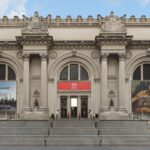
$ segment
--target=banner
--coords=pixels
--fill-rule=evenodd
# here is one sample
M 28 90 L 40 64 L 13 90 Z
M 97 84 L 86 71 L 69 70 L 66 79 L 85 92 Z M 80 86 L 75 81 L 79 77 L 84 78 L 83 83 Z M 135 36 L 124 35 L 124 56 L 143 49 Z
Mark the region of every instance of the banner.
M 16 82 L 7 82 L 4 81 L 0 82 L 0 111 L 10 111 L 8 112 L 16 111 Z
M 142 81 L 134 80 L 136 81 L 132 81 L 132 111 L 138 113 L 150 113 L 150 81 Z
M 59 89 L 57 90 L 69 90 L 84 91 L 90 91 L 91 89 L 91 82 L 74 82 L 68 81 L 70 82 L 58 82 L 57 88 Z

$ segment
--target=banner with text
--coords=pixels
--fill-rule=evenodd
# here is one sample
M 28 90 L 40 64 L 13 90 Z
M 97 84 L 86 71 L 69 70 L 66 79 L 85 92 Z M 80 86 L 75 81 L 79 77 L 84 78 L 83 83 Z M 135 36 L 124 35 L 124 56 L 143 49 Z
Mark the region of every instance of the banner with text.
M 142 81 L 134 80 L 136 81 L 132 81 L 132 111 L 136 113 L 150 113 L 150 81 Z
M 62 90 L 67 91 L 68 90 L 83 91 L 90 91 L 91 89 L 91 82 L 58 82 L 57 88 L 59 89 L 57 90 Z

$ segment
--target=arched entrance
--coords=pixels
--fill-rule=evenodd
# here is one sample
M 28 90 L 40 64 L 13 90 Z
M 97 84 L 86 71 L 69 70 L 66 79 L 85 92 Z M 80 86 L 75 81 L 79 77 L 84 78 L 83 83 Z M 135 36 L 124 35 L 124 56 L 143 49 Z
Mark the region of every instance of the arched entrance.
M 88 117 L 89 107 L 90 104 L 89 95 L 91 95 L 91 83 L 88 71 L 87 70 L 83 64 L 75 62 L 71 62 L 61 68 L 59 75 L 57 86 L 58 93 L 60 98 L 59 102 L 60 104 L 58 111 L 60 110 L 60 117 L 63 118 L 71 117 L 72 118 L 78 118 L 76 117 L 86 118 Z
M 133 73 L 132 82 L 132 111 L 135 113 L 150 113 L 150 62 L 144 62 L 142 63 L 137 66 L 136 67 Z
M 16 74 L 12 67 L 8 64 L 4 63 L 0 63 L 0 112 L 1 118 L 6 117 L 14 117 L 14 115 L 16 114 L 17 108 L 17 106 L 16 85 L 17 87 L 16 82 Z

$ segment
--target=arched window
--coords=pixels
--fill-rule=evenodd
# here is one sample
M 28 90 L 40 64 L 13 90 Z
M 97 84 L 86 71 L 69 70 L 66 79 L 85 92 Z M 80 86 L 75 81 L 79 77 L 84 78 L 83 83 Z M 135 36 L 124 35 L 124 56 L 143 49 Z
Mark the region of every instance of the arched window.
M 142 64 L 136 68 L 133 74 L 133 80 L 150 80 L 150 64 Z
M 79 64 L 69 64 L 65 67 L 64 67 L 60 74 L 60 80 L 74 80 L 72 81 L 81 80 L 89 80 L 89 76 L 88 73 L 84 67 Z
M 14 71 L 11 67 L 6 64 L 0 64 L 0 80 L 16 80 L 16 75 Z

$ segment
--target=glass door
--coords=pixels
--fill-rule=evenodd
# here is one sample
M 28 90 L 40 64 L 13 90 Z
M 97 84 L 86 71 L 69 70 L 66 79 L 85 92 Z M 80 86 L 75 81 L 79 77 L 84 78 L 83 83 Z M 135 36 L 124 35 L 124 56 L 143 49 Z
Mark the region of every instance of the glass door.
M 73 118 L 77 118 L 77 97 L 71 97 L 71 117 Z
M 81 99 L 81 118 L 88 118 L 88 97 L 86 96 L 82 96 Z
M 61 118 L 67 118 L 67 96 L 61 96 L 61 100 L 60 98 L 61 104 Z

